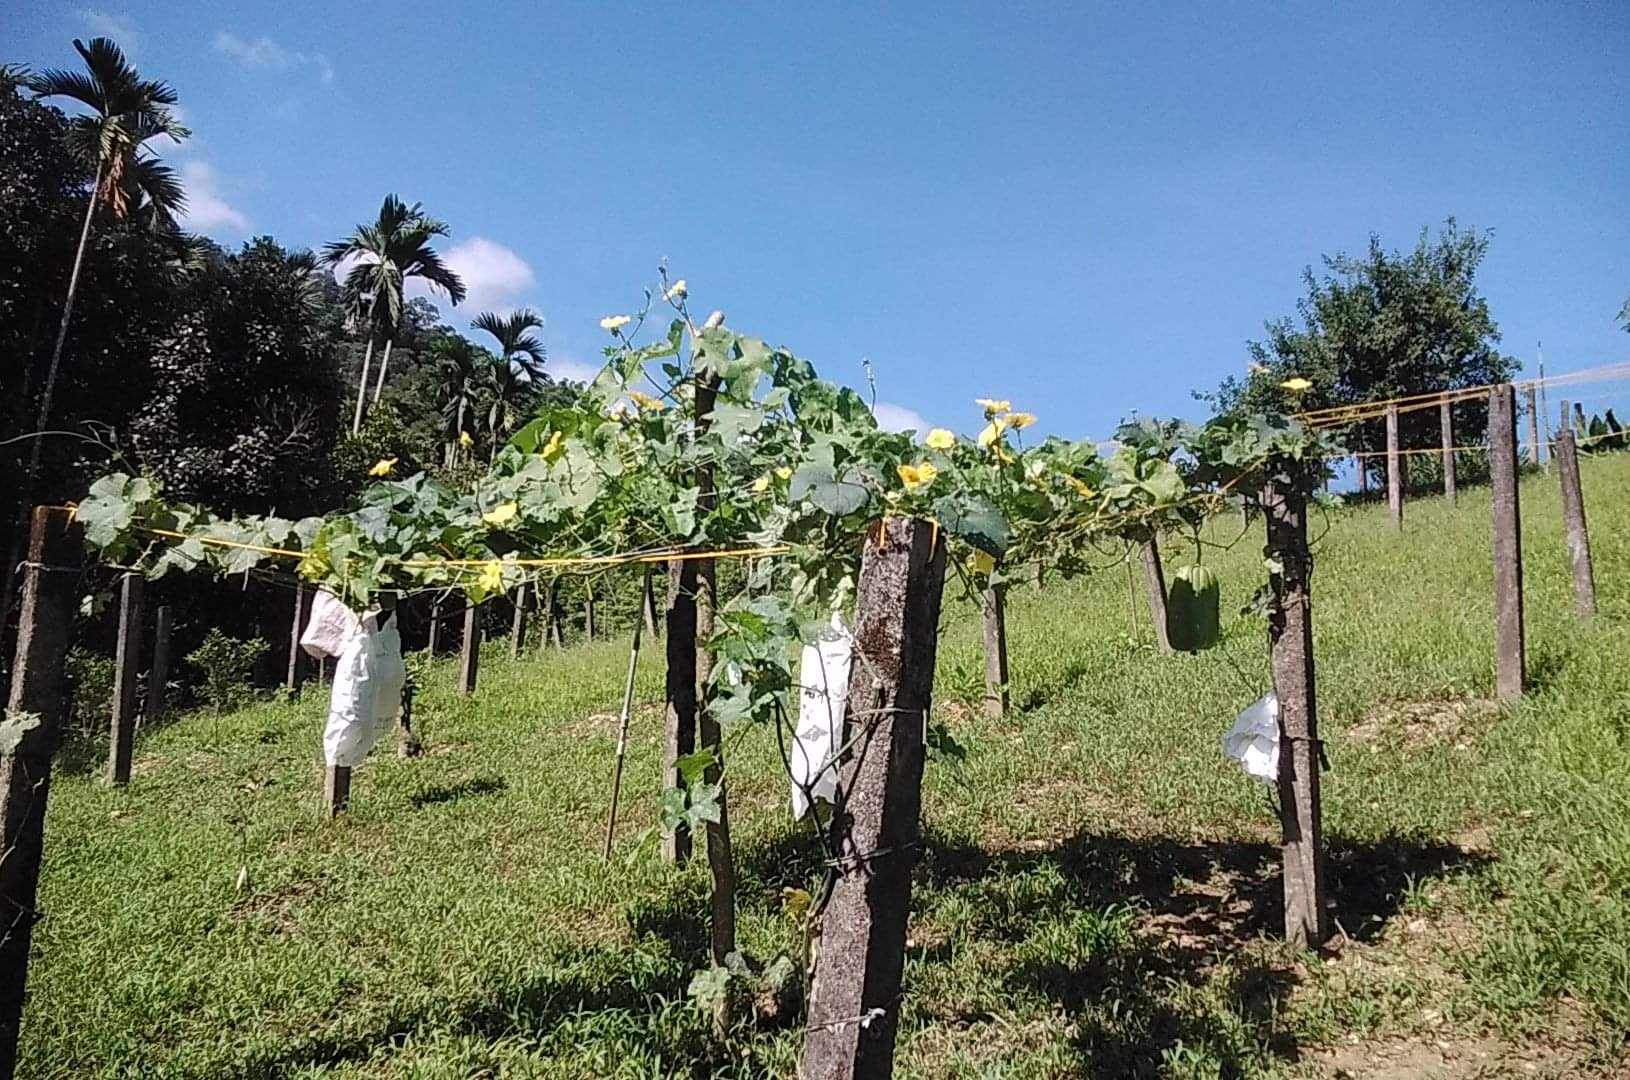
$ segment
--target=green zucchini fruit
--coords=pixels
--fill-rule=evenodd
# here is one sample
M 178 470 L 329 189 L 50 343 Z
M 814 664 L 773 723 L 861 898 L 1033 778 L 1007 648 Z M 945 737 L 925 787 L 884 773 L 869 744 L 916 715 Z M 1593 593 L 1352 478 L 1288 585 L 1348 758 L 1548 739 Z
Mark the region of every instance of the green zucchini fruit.
M 1212 570 L 1203 566 L 1187 566 L 1176 571 L 1168 594 L 1166 615 L 1167 637 L 1172 648 L 1179 651 L 1194 652 L 1213 647 L 1218 642 L 1220 625 L 1219 607 L 1220 598 L 1218 578 Z

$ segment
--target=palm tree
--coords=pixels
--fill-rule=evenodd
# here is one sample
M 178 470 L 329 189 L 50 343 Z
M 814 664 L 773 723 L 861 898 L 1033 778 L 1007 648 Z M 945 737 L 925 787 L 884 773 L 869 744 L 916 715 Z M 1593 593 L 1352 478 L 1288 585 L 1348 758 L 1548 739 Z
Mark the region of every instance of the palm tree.
M 487 427 L 492 436 L 491 457 L 495 459 L 498 446 L 517 425 L 517 421 L 532 416 L 538 401 L 538 382 L 515 364 L 500 358 L 492 364 L 487 374 L 485 389 L 490 398 L 487 417 Z
M 449 469 L 453 465 L 462 436 L 469 434 L 464 422 L 480 408 L 489 370 L 497 367 L 491 354 L 467 339 L 454 335 L 439 339 L 433 348 L 434 361 L 439 369 L 443 416 L 448 425 L 449 440 L 447 446 L 445 464 Z
M 501 362 L 509 362 L 520 367 L 528 375 L 534 378 L 541 375 L 547 351 L 531 330 L 543 328 L 544 321 L 541 315 L 532 308 L 522 308 L 505 317 L 485 311 L 471 324 L 473 329 L 484 331 L 496 339 L 499 345 L 498 354 Z
M 407 279 L 418 276 L 458 305 L 465 297 L 465 288 L 459 276 L 444 264 L 429 243 L 433 237 L 450 235 L 447 224 L 424 214 L 420 203 L 407 206 L 395 194 L 386 195 L 375 224 L 359 224 L 349 237 L 324 245 L 323 261 L 334 266 L 348 259 L 355 259 L 344 283 L 354 323 L 363 326 L 368 336 L 353 421 L 352 433 L 360 429 L 372 353 L 376 339 L 383 337 L 385 347 L 372 400 L 379 401 L 404 302 L 404 286 Z
M 68 134 L 70 150 L 88 165 L 94 164 L 94 177 L 39 408 L 37 427 L 42 430 L 48 425 L 54 391 L 95 212 L 103 205 L 118 219 L 135 211 L 153 228 L 174 229 L 174 215 L 185 208 L 185 195 L 173 171 L 146 150 L 144 143 L 162 134 L 177 142 L 191 134 L 169 109 L 178 102 L 176 92 L 165 82 L 142 79 L 112 40 L 98 37 L 87 46 L 77 39 L 72 43 L 85 62 L 87 71 L 49 70 L 28 78 L 27 85 L 38 97 L 65 96 L 81 102 L 90 112 L 71 119 Z M 38 438 L 33 443 L 24 491 L 30 490 L 38 470 L 42 443 Z

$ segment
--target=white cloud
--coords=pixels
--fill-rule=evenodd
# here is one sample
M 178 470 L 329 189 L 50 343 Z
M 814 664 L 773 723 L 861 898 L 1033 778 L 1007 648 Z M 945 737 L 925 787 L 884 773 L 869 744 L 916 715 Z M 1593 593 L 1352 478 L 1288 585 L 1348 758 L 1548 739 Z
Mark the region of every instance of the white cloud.
M 230 234 L 245 235 L 250 231 L 251 225 L 246 215 L 227 201 L 220 191 L 221 177 L 213 165 L 201 160 L 190 160 L 181 164 L 179 172 L 187 195 L 187 208 L 179 219 L 183 227 L 195 231 L 221 230 Z
M 268 36 L 262 35 L 251 41 L 226 30 L 220 30 L 214 37 L 213 46 L 216 51 L 236 59 L 247 68 L 284 70 L 294 67 L 310 67 L 316 71 L 321 82 L 332 83 L 335 69 L 324 53 L 307 53 L 286 48 Z
M 919 432 L 925 431 L 930 425 L 922 415 L 907 407 L 887 402 L 880 401 L 875 404 L 873 411 L 880 427 L 889 431 L 915 430 Z
M 130 16 L 91 9 L 78 9 L 75 13 L 79 21 L 95 35 L 111 38 L 128 54 L 134 55 L 140 52 L 146 37 L 137 29 L 134 21 Z
M 585 361 L 571 357 L 550 355 L 545 366 L 546 373 L 556 380 L 576 382 L 590 382 L 595 378 L 603 367 L 603 363 Z
M 471 318 L 485 310 L 506 310 L 517 305 L 518 297 L 534 286 L 535 277 L 529 264 L 509 248 L 484 237 L 476 236 L 455 243 L 442 254 L 443 261 L 463 280 L 467 294 L 461 309 L 471 312 Z M 413 291 L 418 295 L 430 295 L 429 289 L 421 282 L 415 282 Z

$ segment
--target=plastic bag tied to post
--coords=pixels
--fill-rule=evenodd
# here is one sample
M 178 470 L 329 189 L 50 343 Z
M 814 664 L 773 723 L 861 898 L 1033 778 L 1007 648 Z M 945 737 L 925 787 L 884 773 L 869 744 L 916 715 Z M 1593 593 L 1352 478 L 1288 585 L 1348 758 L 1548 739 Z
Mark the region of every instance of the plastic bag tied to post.
M 1277 783 L 1280 743 L 1279 706 L 1275 693 L 1269 692 L 1241 711 L 1230 729 L 1221 739 L 1223 755 L 1237 763 L 1245 774 L 1269 784 Z
M 790 755 L 791 801 L 794 818 L 799 820 L 810 811 L 812 799 L 834 802 L 839 786 L 838 767 L 833 759 L 842 744 L 845 712 L 854 641 L 838 613 L 833 613 L 831 621 L 818 640 L 802 649 L 799 672 L 800 698 L 798 723 Z
M 360 617 L 332 594 L 318 591 L 301 645 L 311 656 L 336 659 L 328 718 L 323 731 L 324 760 L 328 766 L 351 767 L 359 764 L 380 737 L 393 726 L 400 712 L 406 675 L 396 618 L 382 620 L 385 612 L 370 612 Z

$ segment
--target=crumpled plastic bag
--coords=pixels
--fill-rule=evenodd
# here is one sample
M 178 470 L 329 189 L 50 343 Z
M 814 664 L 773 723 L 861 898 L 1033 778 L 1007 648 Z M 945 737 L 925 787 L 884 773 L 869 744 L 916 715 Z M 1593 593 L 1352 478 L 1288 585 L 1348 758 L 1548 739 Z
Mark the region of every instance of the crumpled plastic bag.
M 809 813 L 811 798 L 834 802 L 839 788 L 838 766 L 831 760 L 843 743 L 844 719 L 854 643 L 839 614 L 834 612 L 830 624 L 817 641 L 802 648 L 799 671 L 800 699 L 798 724 L 790 754 L 791 800 L 795 820 Z
M 1277 783 L 1280 745 L 1279 705 L 1275 694 L 1270 692 L 1251 704 L 1239 714 L 1233 725 L 1221 740 L 1223 755 L 1237 763 L 1245 774 L 1268 784 Z
M 406 676 L 396 618 L 381 623 L 384 612 L 372 612 L 360 617 L 330 593 L 319 591 L 315 597 L 311 617 L 300 644 L 309 654 L 336 658 L 329 712 L 323 733 L 324 760 L 328 766 L 353 767 L 360 763 L 380 737 L 393 726 L 400 712 Z

